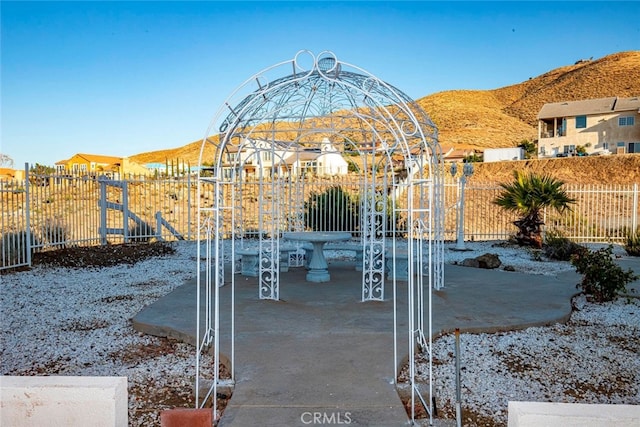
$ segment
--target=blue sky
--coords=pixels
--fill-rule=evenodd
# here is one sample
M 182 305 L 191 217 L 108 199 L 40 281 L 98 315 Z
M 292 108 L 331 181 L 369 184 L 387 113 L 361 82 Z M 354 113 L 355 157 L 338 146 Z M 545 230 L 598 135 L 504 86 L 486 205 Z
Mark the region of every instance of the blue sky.
M 415 98 L 452 89 L 492 89 L 515 84 L 586 57 L 597 59 L 616 52 L 640 49 L 640 2 L 368 2 L 364 1 L 340 2 L 17 2 L 1 1 L 1 133 L 0 152 L 11 157 L 19 169 L 25 162 L 52 165 L 79 152 L 119 156 L 182 146 L 203 137 L 218 108 L 237 86 L 265 67 L 293 58 L 298 50 L 333 51 L 339 59 L 361 67 Z

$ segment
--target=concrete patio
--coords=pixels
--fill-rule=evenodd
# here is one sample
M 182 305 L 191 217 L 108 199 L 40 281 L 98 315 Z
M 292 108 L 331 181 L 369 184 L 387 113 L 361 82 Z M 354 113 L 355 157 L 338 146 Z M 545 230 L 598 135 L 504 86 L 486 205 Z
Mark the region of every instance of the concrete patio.
M 257 278 L 236 276 L 236 382 L 233 395 L 220 422 L 220 426 L 255 426 L 257 421 L 262 426 L 306 426 L 316 414 L 352 425 L 373 426 L 409 425 L 409 421 L 394 384 L 393 321 L 392 283 L 388 283 L 384 302 L 361 302 L 361 273 L 354 271 L 352 264 L 330 260 L 331 281 L 327 283 L 310 283 L 305 280 L 305 268 L 293 268 L 281 275 L 281 301 L 258 300 Z M 433 293 L 433 335 L 459 328 L 463 331 L 488 331 L 509 330 L 564 321 L 571 313 L 570 299 L 575 294 L 579 276 L 572 271 L 555 276 L 529 275 L 518 273 L 447 265 L 445 269 L 445 289 Z M 135 329 L 152 335 L 172 337 L 194 344 L 196 316 L 196 283 L 193 279 L 138 313 L 133 320 Z M 398 344 L 399 364 L 407 359 L 409 344 L 407 331 L 406 282 L 397 282 Z M 221 289 L 223 332 L 230 319 L 230 285 Z M 225 352 L 229 336 L 222 336 L 221 352 Z

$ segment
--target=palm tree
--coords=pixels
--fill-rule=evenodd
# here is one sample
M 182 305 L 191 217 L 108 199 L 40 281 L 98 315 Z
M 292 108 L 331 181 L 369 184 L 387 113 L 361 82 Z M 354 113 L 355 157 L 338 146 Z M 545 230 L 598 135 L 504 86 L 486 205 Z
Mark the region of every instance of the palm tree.
M 547 207 L 552 208 L 561 213 L 570 209 L 570 205 L 575 203 L 575 199 L 570 198 L 562 188 L 564 182 L 547 175 L 538 175 L 521 171 L 514 171 L 514 182 L 500 185 L 503 189 L 501 193 L 493 202 L 507 211 L 519 213 L 522 217 L 513 223 L 519 229 L 515 237 L 519 244 L 531 246 L 538 248 L 542 247 L 541 227 L 544 223 L 541 218 L 541 210 Z

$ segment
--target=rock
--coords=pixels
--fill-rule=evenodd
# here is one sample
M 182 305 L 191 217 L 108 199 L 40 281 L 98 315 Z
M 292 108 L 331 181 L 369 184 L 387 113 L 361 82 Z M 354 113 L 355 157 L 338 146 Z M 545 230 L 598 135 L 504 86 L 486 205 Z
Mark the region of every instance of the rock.
M 510 265 L 506 265 L 503 269 L 505 271 L 514 272 L 516 271 L 514 267 Z
M 462 261 L 462 265 L 468 267 L 480 268 L 480 266 L 479 261 L 475 258 L 467 258 Z
M 479 268 L 488 269 L 493 269 L 497 268 L 502 264 L 497 254 L 486 253 L 475 258 L 469 258 L 465 259 L 462 263 L 463 266 Z
M 497 254 L 486 253 L 476 258 L 479 263 L 480 268 L 491 269 L 499 268 L 502 263 Z

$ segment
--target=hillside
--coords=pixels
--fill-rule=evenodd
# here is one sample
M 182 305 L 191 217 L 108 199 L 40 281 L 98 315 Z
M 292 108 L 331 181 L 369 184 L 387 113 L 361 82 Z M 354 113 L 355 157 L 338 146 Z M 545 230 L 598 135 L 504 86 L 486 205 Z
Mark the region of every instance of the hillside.
M 591 185 L 598 184 L 628 185 L 634 183 L 640 183 L 640 154 L 626 154 L 622 155 L 543 159 L 536 159 L 517 161 L 486 163 L 475 163 L 475 171 L 470 179 L 469 183 L 504 183 L 513 181 L 513 170 L 522 170 L 539 174 L 548 174 L 566 183 Z
M 544 103 L 614 96 L 628 97 L 640 95 L 640 51 L 619 52 L 596 60 L 590 60 L 558 68 L 524 82 L 492 90 L 458 90 L 439 92 L 416 100 L 429 114 L 439 130 L 440 143 L 444 145 L 479 149 L 514 146 L 524 139 L 533 140 L 537 137 L 536 115 Z M 138 163 L 163 162 L 167 159 L 179 159 L 196 164 L 199 157 L 201 142 L 196 141 L 178 148 L 143 153 L 131 156 L 131 160 Z
M 441 145 L 461 145 L 465 148 L 473 147 L 478 149 L 515 146 L 523 139 L 533 140 L 537 138 L 537 115 L 542 106 L 546 103 L 615 96 L 628 97 L 640 95 L 640 50 L 613 54 L 597 60 L 581 62 L 577 64 L 561 67 L 521 83 L 497 89 L 485 91 L 450 91 L 438 93 L 421 98 L 417 102 L 428 112 L 439 129 Z
M 492 91 L 467 91 L 442 92 L 428 96 L 417 101 L 422 108 L 429 113 L 431 118 L 438 127 L 440 143 L 447 146 L 456 146 L 462 149 L 474 148 L 481 151 L 485 148 L 515 146 L 524 139 L 532 140 L 536 138 L 536 129 L 516 117 L 510 116 L 503 111 L 504 105 Z

